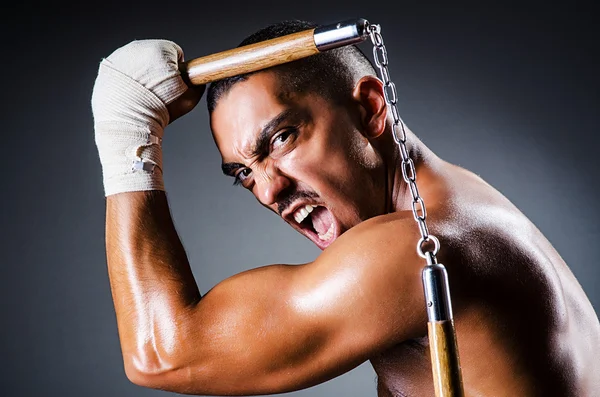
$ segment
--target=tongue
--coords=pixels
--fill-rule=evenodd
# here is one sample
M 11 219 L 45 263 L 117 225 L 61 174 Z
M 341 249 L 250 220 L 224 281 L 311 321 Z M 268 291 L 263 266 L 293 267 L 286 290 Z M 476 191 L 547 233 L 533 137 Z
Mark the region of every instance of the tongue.
M 313 226 L 317 233 L 323 235 L 326 233 L 333 222 L 332 214 L 325 207 L 319 206 L 313 210 L 311 214 L 310 213 Z

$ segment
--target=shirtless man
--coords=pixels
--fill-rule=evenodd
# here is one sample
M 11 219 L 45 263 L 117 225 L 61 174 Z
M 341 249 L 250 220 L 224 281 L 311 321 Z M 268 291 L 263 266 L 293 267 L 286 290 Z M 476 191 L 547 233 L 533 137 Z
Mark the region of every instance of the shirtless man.
M 172 42 L 142 39 L 117 50 L 101 63 L 92 98 L 96 134 L 107 198 L 106 243 L 110 278 L 126 374 L 134 384 L 186 394 L 246 395 L 278 393 L 306 388 L 336 377 L 369 360 L 377 373 L 379 396 L 434 396 L 427 336 L 427 320 L 421 278 L 424 261 L 414 249 L 420 236 L 411 211 L 412 198 L 403 179 L 382 86 L 368 60 L 355 47 L 349 46 L 266 70 L 212 84 L 207 95 L 213 136 L 222 157 L 223 171 L 253 193 L 258 201 L 323 250 L 314 262 L 294 266 L 278 264 L 254 269 L 226 279 L 201 296 L 172 221 L 162 179 L 160 145 L 164 126 L 194 108 L 203 89 L 188 88 L 177 72 L 177 61 L 182 59 L 181 49 Z M 509 200 L 476 175 L 438 157 L 407 130 L 409 152 L 416 165 L 420 193 L 427 205 L 429 231 L 442 242 L 437 260 L 448 268 L 465 392 L 466 396 L 600 396 L 600 325 L 596 313 L 575 277 L 545 237 Z M 289 22 L 265 28 L 242 43 L 246 44 L 310 28 L 304 22 Z

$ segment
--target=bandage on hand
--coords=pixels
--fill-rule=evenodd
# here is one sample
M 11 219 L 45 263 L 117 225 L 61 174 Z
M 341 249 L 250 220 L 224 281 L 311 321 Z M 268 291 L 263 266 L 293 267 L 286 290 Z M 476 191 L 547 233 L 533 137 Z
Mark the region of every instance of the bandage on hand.
M 166 40 L 136 40 L 118 49 L 101 61 L 92 94 L 92 109 L 94 120 L 95 139 L 102 167 L 105 196 L 124 192 L 154 190 L 164 190 L 162 170 L 162 151 L 161 147 L 164 129 L 170 122 L 169 109 L 188 89 L 179 72 L 178 63 L 183 61 L 183 51 L 177 44 Z M 193 100 L 185 105 L 191 109 L 195 104 Z

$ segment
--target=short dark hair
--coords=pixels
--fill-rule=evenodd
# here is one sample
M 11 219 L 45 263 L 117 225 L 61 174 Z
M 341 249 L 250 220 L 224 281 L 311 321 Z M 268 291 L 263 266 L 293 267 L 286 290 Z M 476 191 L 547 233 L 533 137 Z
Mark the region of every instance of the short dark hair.
M 326 51 L 288 63 L 270 68 L 276 71 L 284 87 L 290 92 L 304 93 L 309 92 L 314 92 L 337 103 L 341 103 L 348 98 L 357 80 L 366 75 L 377 75 L 371 62 L 355 44 L 342 47 Z M 268 26 L 254 33 L 243 40 L 238 46 L 239 47 L 318 27 L 316 23 L 300 20 L 286 20 Z M 207 104 L 209 113 L 213 112 L 219 99 L 236 83 L 245 80 L 256 71 L 246 74 L 230 77 L 211 83 L 207 90 Z

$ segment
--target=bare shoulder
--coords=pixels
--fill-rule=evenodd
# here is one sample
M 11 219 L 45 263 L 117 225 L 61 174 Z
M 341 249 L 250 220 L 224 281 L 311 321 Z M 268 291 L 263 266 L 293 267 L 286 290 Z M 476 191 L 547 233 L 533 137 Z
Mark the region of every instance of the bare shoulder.
M 584 292 L 564 261 L 536 226 L 503 195 L 479 177 L 463 169 L 450 167 L 444 175 L 422 173 L 419 188 L 427 206 L 427 221 L 430 233 L 438 237 L 442 245 L 436 259 L 448 268 L 460 352 L 467 395 L 567 395 L 588 396 L 598 391 L 599 377 L 589 369 L 600 350 L 600 330 L 597 317 Z M 370 308 L 377 308 L 382 301 L 393 303 L 385 307 L 391 318 L 409 310 L 425 313 L 420 273 L 426 262 L 417 255 L 416 246 L 421 234 L 411 211 L 407 210 L 375 217 L 356 226 L 343 235 L 323 253 L 315 265 L 329 267 L 336 263 L 342 269 L 352 269 L 360 282 L 355 286 L 378 293 L 366 300 Z M 422 327 L 415 326 L 405 336 L 427 335 Z M 481 360 L 482 354 L 487 358 L 484 364 Z M 398 362 L 404 362 L 408 358 L 403 356 Z M 423 314 L 420 321 L 427 322 Z
M 375 217 L 360 223 L 344 233 L 330 246 L 326 248 L 312 266 L 317 267 L 324 266 L 328 267 L 353 268 L 360 274 L 363 281 L 380 279 L 389 281 L 396 280 L 409 284 L 415 278 L 420 283 L 420 271 L 423 266 L 423 259 L 418 256 L 416 248 L 420 235 L 411 211 L 401 211 Z M 420 288 L 420 284 L 414 288 Z
M 505 197 L 479 177 L 465 170 L 454 170 L 449 183 L 460 184 L 459 192 L 447 197 L 448 207 L 441 211 L 432 229 L 440 234 L 443 248 L 440 257 L 447 264 L 456 308 L 457 331 L 466 339 L 475 339 L 485 334 L 490 346 L 502 347 L 495 354 L 505 357 L 504 362 L 511 371 L 521 374 L 532 395 L 536 395 L 533 390 L 541 390 L 541 381 L 545 382 L 544 390 L 563 395 L 592 395 L 600 389 L 600 377 L 590 371 L 589 366 L 600 352 L 600 327 L 597 316 L 587 296 L 564 260 L 533 222 Z M 476 361 L 482 346 L 462 344 L 466 356 L 464 365 L 470 366 L 468 357 L 472 354 Z

